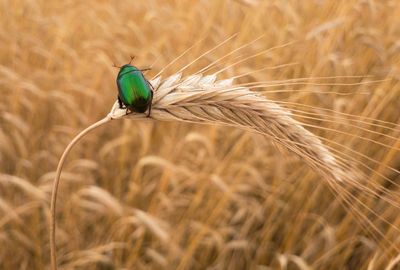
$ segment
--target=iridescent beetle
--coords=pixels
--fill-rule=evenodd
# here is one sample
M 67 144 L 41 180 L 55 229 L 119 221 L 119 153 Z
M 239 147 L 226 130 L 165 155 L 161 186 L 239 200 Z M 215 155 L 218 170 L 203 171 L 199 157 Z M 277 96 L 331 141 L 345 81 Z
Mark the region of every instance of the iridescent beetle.
M 145 69 L 141 70 L 131 65 L 131 61 L 135 58 L 131 56 L 131 59 L 129 63 L 120 67 L 113 65 L 116 67 L 120 68 L 116 81 L 118 89 L 118 101 L 121 109 L 127 108 L 127 115 L 129 110 L 131 112 L 144 113 L 148 108 L 148 118 L 150 115 L 153 96 L 153 88 L 149 81 L 147 81 L 142 72 L 150 69 Z

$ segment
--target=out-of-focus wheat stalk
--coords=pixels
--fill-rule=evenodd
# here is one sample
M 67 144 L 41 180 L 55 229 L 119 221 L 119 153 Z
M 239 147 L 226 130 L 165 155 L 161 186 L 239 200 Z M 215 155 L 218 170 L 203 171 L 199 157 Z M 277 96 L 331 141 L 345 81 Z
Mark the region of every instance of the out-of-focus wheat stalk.
M 193 75 L 183 79 L 180 72 L 162 81 L 160 76 L 150 82 L 155 90 L 151 115 L 150 119 L 144 114 L 126 113 L 126 109 L 120 109 L 116 101 L 110 112 L 106 117 L 90 126 L 77 135 L 66 148 L 59 162 L 53 187 L 51 206 L 52 219 L 51 224 L 50 240 L 52 268 L 57 270 L 56 258 L 55 231 L 56 201 L 61 172 L 65 160 L 72 147 L 85 135 L 90 131 L 114 119 L 122 119 L 127 118 L 148 120 L 153 119 L 163 121 L 180 121 L 196 123 L 227 125 L 237 127 L 264 135 L 278 144 L 293 152 L 303 159 L 307 164 L 330 181 L 343 181 L 344 171 L 330 152 L 317 137 L 301 126 L 299 122 L 293 119 L 290 112 L 277 104 L 251 91 L 247 88 L 233 85 L 233 79 L 229 79 L 217 81 L 216 75 L 203 76 L 199 74 Z M 349 173 L 345 176 L 349 178 Z

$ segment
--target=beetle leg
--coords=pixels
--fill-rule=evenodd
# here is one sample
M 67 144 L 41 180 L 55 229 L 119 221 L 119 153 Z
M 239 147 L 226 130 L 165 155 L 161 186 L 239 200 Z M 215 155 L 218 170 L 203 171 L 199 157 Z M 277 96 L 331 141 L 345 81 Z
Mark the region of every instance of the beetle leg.
M 153 93 L 153 91 L 151 91 L 151 100 L 149 106 L 149 108 L 147 117 L 150 117 L 152 105 Z
M 148 80 L 146 80 L 148 84 L 151 88 L 152 96 L 151 98 L 153 98 L 154 87 L 153 86 Z
M 120 110 L 121 109 L 123 109 L 123 106 L 122 101 L 119 96 L 119 94 L 117 97 Z
M 147 117 L 150 117 L 152 105 L 152 102 L 154 93 L 154 89 L 150 82 L 148 80 L 147 82 L 151 88 L 151 97 L 150 102 L 149 109 Z

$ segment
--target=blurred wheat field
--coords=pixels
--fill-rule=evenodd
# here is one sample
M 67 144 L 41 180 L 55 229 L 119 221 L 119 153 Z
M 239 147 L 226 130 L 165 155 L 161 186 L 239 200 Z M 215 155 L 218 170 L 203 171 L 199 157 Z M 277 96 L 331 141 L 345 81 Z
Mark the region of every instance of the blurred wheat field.
M 108 113 L 117 96 L 115 80 L 118 70 L 111 66 L 127 63 L 130 55 L 135 55 L 135 66 L 152 68 L 145 76 L 151 78 L 161 71 L 164 78 L 190 64 L 184 72 L 186 77 L 217 61 L 205 74 L 218 73 L 220 79 L 238 76 L 237 84 L 258 83 L 253 90 L 289 109 L 305 128 L 319 136 L 325 145 L 349 168 L 357 168 L 362 174 L 358 183 L 330 185 L 299 158 L 262 136 L 234 128 L 169 122 L 114 121 L 90 134 L 73 149 L 62 174 L 58 201 L 57 240 L 59 269 L 399 269 L 400 245 L 400 153 L 400 1 L 259 1 L 255 0 L 177 1 L 12 1 L 0 0 L 0 258 L 0 269 L 49 269 L 49 198 L 58 160 L 67 143 L 82 129 Z M 197 58 L 218 45 L 220 46 L 203 57 Z M 168 65 L 186 50 L 187 54 Z

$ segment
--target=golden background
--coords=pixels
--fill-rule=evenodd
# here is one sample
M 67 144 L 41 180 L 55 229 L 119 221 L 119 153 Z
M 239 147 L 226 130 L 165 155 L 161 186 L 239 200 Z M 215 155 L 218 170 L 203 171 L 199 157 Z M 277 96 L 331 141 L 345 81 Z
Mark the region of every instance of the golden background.
M 49 200 L 56 167 L 63 149 L 79 131 L 107 114 L 117 96 L 116 77 L 118 71 L 112 64 L 123 65 L 135 54 L 134 66 L 153 69 L 144 75 L 150 79 L 188 48 L 187 53 L 163 72 L 163 79 L 190 63 L 184 74 L 189 75 L 243 45 L 248 45 L 217 63 L 207 74 L 226 68 L 218 78 L 225 78 L 246 74 L 238 82 L 268 82 L 274 86 L 252 89 L 290 109 L 298 120 L 308 124 L 306 128 L 325 139 L 325 143 L 352 166 L 360 168 L 366 175 L 359 184 L 364 188 L 344 187 L 353 196 L 347 201 L 293 154 L 274 145 L 266 138 L 232 128 L 178 123 L 115 121 L 91 133 L 72 150 L 63 171 L 58 199 L 57 234 L 58 265 L 62 269 L 383 269 L 397 269 L 400 220 L 399 214 L 400 122 L 400 1 L 322 1 L 259 1 L 255 0 L 179 1 L 14 1 L 0 0 L 0 269 L 49 269 Z M 235 35 L 232 39 L 198 60 L 199 56 Z M 251 55 L 256 56 L 236 65 L 230 65 Z M 376 190 L 379 196 L 370 196 L 369 189 Z

